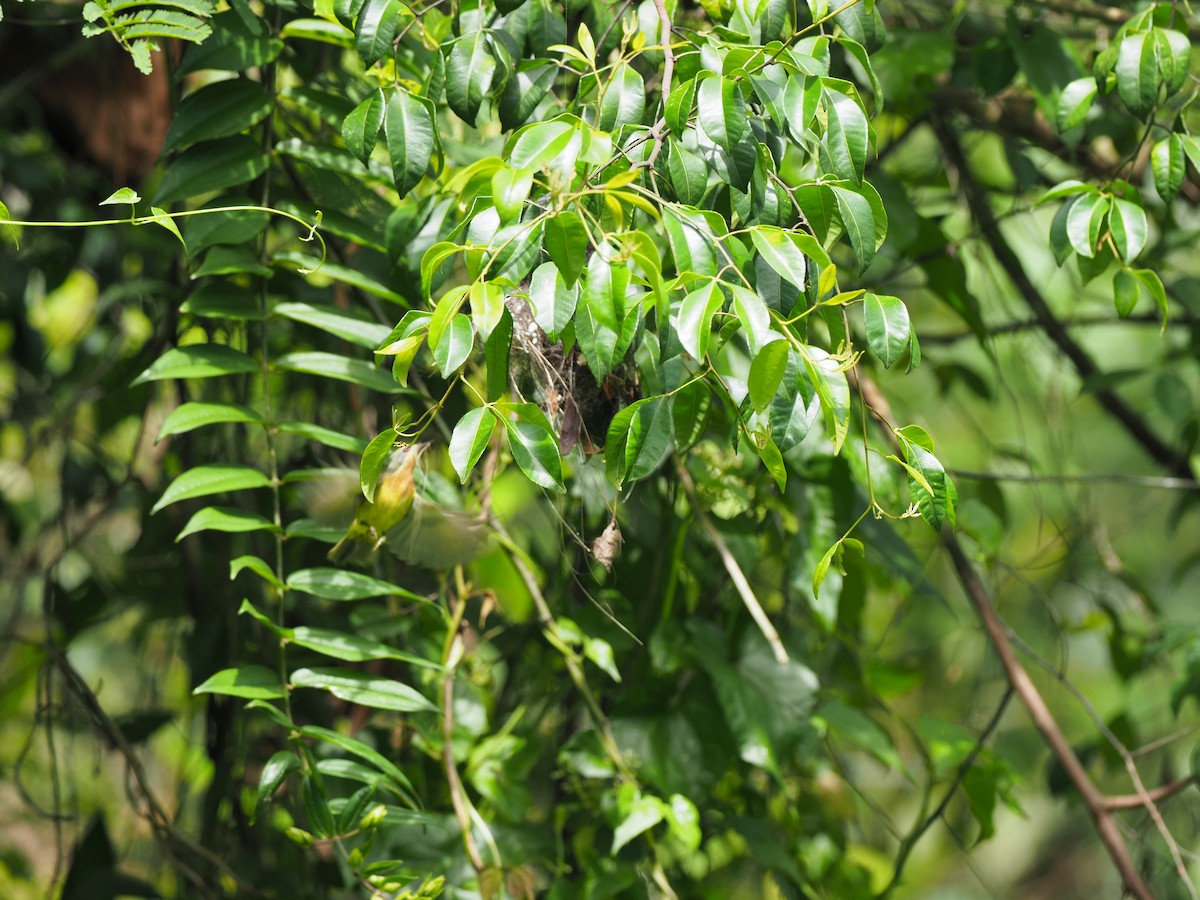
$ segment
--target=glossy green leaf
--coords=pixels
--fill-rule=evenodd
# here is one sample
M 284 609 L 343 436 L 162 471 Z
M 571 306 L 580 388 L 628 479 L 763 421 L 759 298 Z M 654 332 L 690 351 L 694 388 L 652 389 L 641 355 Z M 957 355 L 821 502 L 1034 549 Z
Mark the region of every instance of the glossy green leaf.
M 449 377 L 460 369 L 470 356 L 474 343 L 474 330 L 472 318 L 464 314 L 456 314 L 451 320 L 438 345 L 433 351 L 434 360 L 442 377 Z M 486 287 L 495 287 L 493 284 Z
M 724 296 L 717 284 L 710 281 L 700 288 L 687 294 L 680 304 L 674 324 L 682 346 L 695 360 L 702 362 L 706 356 L 711 334 L 712 318 L 724 303 Z
M 771 328 L 770 312 L 765 302 L 758 294 L 739 284 L 728 284 L 725 289 L 732 295 L 732 309 L 741 327 L 741 331 L 747 342 L 751 354 L 757 354 L 762 347 L 781 338 L 780 334 Z
M 851 245 L 860 270 L 864 270 L 873 260 L 877 249 L 875 215 L 867 198 L 862 194 L 838 185 L 831 185 L 830 189 L 834 196 L 845 233 Z
M 185 433 L 209 425 L 223 423 L 237 422 L 261 424 L 265 421 L 258 412 L 246 406 L 235 404 L 196 402 L 189 402 L 181 405 L 172 411 L 163 422 L 158 435 L 158 440 L 168 436 Z
M 787 341 L 775 341 L 765 345 L 754 358 L 750 368 L 747 383 L 752 405 L 756 412 L 761 412 L 767 409 L 774 400 L 782 382 L 787 369 L 790 349 Z
M 451 109 L 468 124 L 475 125 L 480 107 L 491 85 L 496 68 L 496 61 L 484 32 L 476 31 L 464 35 L 455 41 L 446 59 L 446 99 Z M 526 166 L 513 164 L 515 168 L 526 168 Z
M 631 840 L 663 821 L 665 813 L 665 805 L 658 797 L 642 796 L 633 803 L 632 807 L 615 829 L 611 853 L 614 855 Z
M 365 574 L 346 570 L 325 567 L 299 570 L 288 575 L 287 584 L 290 589 L 322 598 L 337 601 L 356 601 L 380 597 L 397 596 L 426 603 L 424 598 L 394 584 Z
M 1151 152 L 1151 164 L 1156 189 L 1163 200 L 1170 202 L 1177 195 L 1182 185 L 1185 173 L 1185 153 L 1184 138 L 1178 134 L 1172 133 L 1166 138 L 1153 144 Z
M 241 533 L 264 530 L 271 531 L 281 531 L 273 522 L 258 514 L 247 510 L 230 507 L 213 506 L 204 508 L 195 513 L 176 537 L 176 543 L 192 534 L 204 531 L 215 531 L 227 533 Z
M 695 107 L 697 87 L 694 79 L 689 79 L 673 85 L 667 103 L 665 113 L 665 121 L 671 132 L 677 137 L 682 136 Z
M 705 432 L 712 403 L 712 392 L 703 381 L 696 381 L 678 390 L 671 397 L 672 431 L 676 450 L 682 454 L 697 443 Z
M 1109 224 L 1112 238 L 1121 259 L 1129 263 L 1138 257 L 1145 247 L 1148 233 L 1148 223 L 1146 213 L 1140 205 L 1124 199 L 1113 198 L 1109 214 Z
M 264 28 L 252 29 L 235 10 L 228 10 L 211 18 L 212 36 L 199 45 L 188 47 L 179 66 L 173 74 L 179 78 L 205 69 L 239 72 L 265 65 L 275 60 L 285 47 L 283 41 L 273 37 Z
M 200 465 L 185 471 L 175 478 L 151 509 L 152 514 L 172 504 L 183 500 L 240 490 L 269 487 L 271 482 L 267 475 L 249 466 L 217 463 Z
M 827 120 L 825 142 L 833 167 L 833 173 L 858 185 L 861 181 L 866 159 L 866 153 L 869 137 L 869 124 L 863 111 L 854 99 L 846 95 L 826 90 L 825 95 L 825 105 Z
M 1159 276 L 1154 271 L 1147 269 L 1135 269 L 1131 272 L 1148 290 L 1160 310 L 1161 320 L 1161 328 L 1165 329 L 1169 316 L 1169 309 L 1164 286 Z
M 1116 66 L 1117 90 L 1123 103 L 1136 116 L 1143 116 L 1149 113 L 1154 106 L 1158 89 L 1158 75 L 1154 41 L 1148 32 L 1127 34 L 1119 43 Z
M 956 519 L 957 493 L 953 483 L 940 462 L 928 448 L 905 438 L 901 442 L 908 464 L 922 475 L 930 490 L 921 485 L 911 475 L 909 481 L 910 493 L 925 520 L 930 526 L 939 531 L 944 527 L 954 528 Z
M 296 435 L 321 444 L 327 447 L 356 454 L 361 454 L 367 446 L 367 441 L 359 437 L 309 422 L 290 421 L 279 423 L 277 427 L 280 433 Z
M 341 131 L 342 136 L 348 150 L 365 165 L 369 160 L 377 142 L 379 132 L 383 125 L 386 103 L 382 89 L 375 89 L 344 119 Z
M 371 390 L 386 393 L 400 393 L 406 391 L 388 373 L 378 370 L 370 362 L 321 351 L 303 351 L 283 355 L 273 360 L 274 368 L 307 374 L 352 383 Z
M 304 737 L 322 741 L 338 748 L 367 762 L 389 778 L 398 786 L 408 792 L 413 789 L 410 781 L 393 763 L 375 749 L 358 740 L 320 726 L 303 726 L 299 730 Z
M 367 0 L 360 10 L 355 28 L 356 48 L 360 57 L 367 66 L 373 65 L 391 51 L 391 46 L 400 25 L 400 16 L 405 7 L 401 0 Z
M 687 205 L 700 206 L 707 192 L 709 177 L 709 169 L 702 157 L 684 148 L 680 142 L 672 138 L 668 140 L 665 157 L 667 175 L 679 201 Z
M 1140 288 L 1138 279 L 1129 271 L 1121 268 L 1115 275 L 1113 284 L 1114 290 L 1114 302 L 1119 318 L 1127 318 L 1135 307 L 1140 295 Z
M 910 346 L 911 326 L 907 308 L 900 298 L 868 292 L 864 295 L 864 318 L 869 347 L 888 369 L 902 358 Z
M 707 276 L 715 276 L 717 268 L 716 239 L 700 217 L 684 210 L 663 210 L 662 220 L 678 274 L 691 273 Z
M 389 330 L 386 326 L 347 313 L 335 307 L 314 305 L 298 302 L 285 302 L 274 305 L 272 314 L 315 327 L 325 333 L 367 349 L 375 349 L 388 338 Z
M 605 445 L 606 468 L 618 488 L 628 481 L 636 481 L 652 473 L 662 462 L 669 448 L 673 429 L 673 406 L 663 397 L 656 396 L 642 399 L 630 405 L 622 416 L 615 417 L 609 429 Z
M 286 779 L 287 775 L 302 768 L 300 760 L 292 750 L 286 749 L 275 752 L 262 768 L 256 793 L 257 797 L 254 812 L 250 819 L 252 825 L 258 815 L 270 801 Z
M 558 263 L 544 263 L 533 271 L 528 296 L 537 326 L 553 341 L 557 341 L 562 331 L 567 327 L 577 308 L 580 292 L 578 283 L 568 287 Z
M 242 571 L 250 571 L 257 575 L 265 582 L 282 591 L 284 586 L 275 573 L 267 563 L 259 557 L 251 555 L 243 555 L 230 560 L 230 580 L 234 580 Z
M 367 502 L 373 502 L 381 473 L 390 456 L 399 436 L 393 427 L 383 430 L 370 441 L 360 457 L 359 478 L 360 489 Z
M 620 126 L 640 123 L 645 109 L 646 89 L 642 77 L 633 67 L 626 63 L 621 63 L 613 71 L 603 90 L 603 95 L 599 105 L 597 127 L 604 131 L 616 131 Z
M 290 630 L 288 637 L 291 643 L 329 657 L 350 662 L 361 662 L 378 659 L 392 659 L 427 668 L 440 669 L 438 665 L 420 657 L 397 650 L 382 643 L 336 630 L 303 626 L 298 626 Z
M 507 432 L 509 448 L 514 460 L 523 473 L 534 483 L 544 488 L 562 492 L 566 490 L 562 480 L 561 459 L 558 444 L 541 411 L 533 403 L 503 404 L 501 420 Z M 512 418 L 506 413 L 515 413 L 516 419 Z
M 282 698 L 287 695 L 278 673 L 259 665 L 248 665 L 222 670 L 211 676 L 193 690 L 193 694 L 211 694 L 261 700 Z
M 1095 77 L 1087 77 L 1074 80 L 1065 87 L 1059 97 L 1056 118 L 1057 127 L 1061 131 L 1065 131 L 1082 123 L 1093 105 L 1097 92 L 1097 85 Z
M 214 140 L 244 133 L 267 116 L 273 108 L 272 100 L 259 84 L 245 78 L 236 78 L 217 82 L 198 88 L 183 99 L 171 121 L 163 146 L 163 154 L 168 155 L 198 142 Z
M 577 214 L 569 210 L 565 210 L 547 221 L 544 228 L 544 243 L 546 251 L 561 274 L 564 283 L 568 288 L 573 287 L 583 269 L 590 246 L 587 230 Z
M 1066 234 L 1072 248 L 1081 256 L 1092 258 L 1095 254 L 1105 216 L 1108 210 L 1109 203 L 1107 199 L 1099 195 L 1085 194 L 1071 207 L 1066 219 Z
M 1178 92 L 1187 84 L 1191 60 L 1191 43 L 1186 35 L 1172 28 L 1156 28 L 1152 31 L 1160 72 L 1169 96 Z
M 183 199 L 216 192 L 253 181 L 266 171 L 269 161 L 257 142 L 243 134 L 193 146 L 181 153 L 167 168 L 159 184 L 154 203 L 162 207 Z
M 503 223 L 509 223 L 518 219 L 532 187 L 533 175 L 532 170 L 521 170 L 503 167 L 496 171 L 492 178 L 492 194 L 494 203 Z
M 760 225 L 750 228 L 750 235 L 754 246 L 772 268 L 783 278 L 797 288 L 803 288 L 806 284 L 807 261 L 793 234 L 778 227 Z
M 730 153 L 748 137 L 749 129 L 745 102 L 738 83 L 727 77 L 704 78 L 697 89 L 697 106 L 700 125 L 713 142 Z
M 449 456 L 452 464 L 462 483 L 466 483 L 467 479 L 489 444 L 496 425 L 496 416 L 489 408 L 477 407 L 464 414 L 454 428 L 449 445 Z
M 557 158 L 568 146 L 573 138 L 577 136 L 576 126 L 569 122 L 559 120 L 537 123 L 521 129 L 517 134 L 509 152 L 508 164 L 515 168 L 539 170 Z
M 597 252 L 590 260 L 582 294 L 575 316 L 576 338 L 591 371 L 598 380 L 603 379 L 618 361 L 617 352 L 626 315 L 629 271 L 623 264 L 612 265 Z
M 420 100 L 402 89 L 395 89 L 388 99 L 384 116 L 384 131 L 396 189 L 401 197 L 407 195 L 423 178 L 434 156 L 435 142 L 435 129 L 433 117 L 428 107 Z
M 301 668 L 291 674 L 290 681 L 295 687 L 325 690 L 342 700 L 368 707 L 403 712 L 414 712 L 437 709 L 426 698 L 413 688 L 400 682 L 351 668 Z
M 111 194 L 104 200 L 99 202 L 98 206 L 113 205 L 122 205 L 127 204 L 134 205 L 142 200 L 141 196 L 131 188 L 123 187 L 118 189 Z

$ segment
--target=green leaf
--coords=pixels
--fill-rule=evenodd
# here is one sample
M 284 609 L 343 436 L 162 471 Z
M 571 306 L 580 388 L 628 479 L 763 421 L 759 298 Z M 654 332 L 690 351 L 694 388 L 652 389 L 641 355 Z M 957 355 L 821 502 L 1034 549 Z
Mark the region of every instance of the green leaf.
M 433 282 L 435 276 L 447 260 L 466 249 L 461 245 L 448 241 L 443 241 L 434 244 L 428 248 L 422 256 L 420 270 L 422 296 L 427 299 L 431 299 Z M 435 347 L 439 339 L 431 338 L 431 345 Z M 431 325 L 431 335 L 435 333 L 435 326 Z M 436 333 L 441 334 L 439 329 Z
M 702 287 L 686 295 L 680 304 L 674 325 L 683 348 L 696 360 L 701 362 L 705 359 L 711 334 L 711 325 L 713 317 L 723 304 L 725 298 L 717 283 L 710 281 Z
M 446 60 L 446 99 L 451 109 L 468 124 L 475 126 L 482 102 L 492 82 L 496 67 L 490 44 L 483 31 L 474 31 L 455 40 Z M 515 164 L 514 168 L 527 168 Z
M 732 308 L 747 342 L 751 354 L 757 354 L 762 347 L 781 338 L 780 334 L 772 330 L 771 325 L 770 312 L 764 300 L 756 293 L 738 284 L 730 284 L 725 287 L 732 296 Z
M 1186 35 L 1172 28 L 1155 28 L 1152 32 L 1156 47 L 1159 67 L 1163 80 L 1166 84 L 1168 97 L 1180 91 L 1187 83 L 1191 59 L 1191 45 Z
M 240 490 L 269 487 L 271 482 L 267 475 L 249 466 L 230 464 L 204 464 L 187 470 L 174 479 L 151 509 L 152 514 L 172 504 L 183 500 Z
M 347 313 L 335 307 L 314 305 L 300 302 L 285 302 L 274 305 L 272 314 L 315 327 L 325 333 L 367 349 L 377 349 L 388 337 L 390 332 L 386 326 Z
M 552 341 L 557 341 L 561 333 L 568 325 L 577 308 L 580 292 L 578 284 L 568 287 L 557 263 L 545 263 L 534 270 L 531 280 L 528 297 L 537 325 Z
M 617 353 L 628 308 L 627 297 L 630 273 L 624 264 L 612 264 L 597 252 L 590 260 L 582 296 L 575 315 L 576 338 L 590 369 L 597 380 L 603 379 L 619 360 Z
M 403 89 L 395 89 L 388 99 L 384 119 L 385 138 L 392 167 L 394 182 L 400 198 L 406 196 L 423 178 L 434 156 L 435 144 L 435 129 L 433 117 L 427 105 Z
M 857 185 L 861 182 L 866 160 L 866 151 L 869 138 L 869 125 L 864 112 L 854 99 L 846 95 L 825 90 L 825 104 L 827 119 L 825 142 L 833 167 L 833 173 Z
M 490 442 L 496 423 L 496 416 L 489 408 L 479 407 L 470 410 L 461 418 L 454 428 L 449 445 L 449 457 L 456 473 L 464 484 Z
M 897 297 L 867 292 L 864 296 L 864 314 L 869 346 L 885 367 L 889 368 L 902 358 L 910 345 L 911 328 L 908 311 L 904 303 Z
M 181 405 L 172 411 L 163 422 L 158 435 L 158 440 L 168 436 L 185 433 L 201 427 L 213 424 L 237 422 L 261 424 L 265 421 L 257 411 L 243 405 L 218 403 L 189 402 Z
M 234 558 L 230 563 L 230 580 L 234 580 L 243 570 L 249 570 L 257 575 L 269 584 L 282 591 L 283 585 L 269 565 L 259 557 L 251 555 L 244 555 Z
M 907 462 L 922 475 L 932 492 L 921 485 L 910 475 L 909 482 L 910 494 L 926 522 L 938 532 L 944 527 L 954 528 L 956 519 L 957 491 L 941 463 L 929 449 L 907 438 L 905 430 L 901 430 L 902 446 Z
M 1146 213 L 1140 205 L 1123 199 L 1113 198 L 1109 214 L 1109 222 L 1112 238 L 1121 259 L 1128 263 L 1134 260 L 1144 248 L 1147 240 L 1148 228 Z
M 1154 144 L 1151 151 L 1151 163 L 1156 189 L 1163 200 L 1169 202 L 1175 198 L 1181 188 L 1185 173 L 1185 150 L 1184 139 L 1178 134 L 1172 133 L 1165 139 Z
M 652 473 L 662 462 L 669 448 L 672 432 L 672 406 L 665 397 L 655 396 L 637 401 L 629 406 L 623 415 L 614 418 L 607 435 L 604 455 L 607 471 L 618 488 L 628 481 L 636 481 Z
M 611 854 L 616 855 L 619 850 L 636 837 L 663 821 L 665 813 L 665 805 L 660 798 L 649 796 L 642 796 L 635 801 L 629 811 L 615 829 Z
M 1140 294 L 1139 280 L 1129 271 L 1121 268 L 1114 277 L 1114 303 L 1119 317 L 1123 319 L 1129 316 L 1135 307 Z
M 756 412 L 762 412 L 771 405 L 782 382 L 787 369 L 790 349 L 786 341 L 775 341 L 765 345 L 755 357 L 751 365 L 747 382 L 752 405 Z
M 286 691 L 280 681 L 279 673 L 255 664 L 225 669 L 214 674 L 193 690 L 193 695 L 205 693 L 261 700 L 282 698 L 286 696 Z
M 1160 334 L 1165 328 L 1169 318 L 1169 311 L 1164 286 L 1157 273 L 1148 269 L 1135 269 L 1131 272 L 1148 290 L 1159 308 L 1161 317 Z
M 356 48 L 365 65 L 369 67 L 373 65 L 391 51 L 391 46 L 400 25 L 400 17 L 406 5 L 399 0 L 367 0 L 359 13 L 355 28 Z
M 220 191 L 252 181 L 264 173 L 268 165 L 268 159 L 256 141 L 243 134 L 191 147 L 183 152 L 168 166 L 161 179 L 154 203 L 163 206 L 183 199 Z
M 176 537 L 176 543 L 192 534 L 203 531 L 215 531 L 229 533 L 240 533 L 264 530 L 273 531 L 282 531 L 274 523 L 259 514 L 238 508 L 217 506 L 204 508 L 195 513 Z
M 367 446 L 367 442 L 362 438 L 312 423 L 291 421 L 279 423 L 277 427 L 280 433 L 297 435 L 331 448 L 357 454 L 361 454 Z
M 833 193 L 846 235 L 850 242 L 860 270 L 865 270 L 873 260 L 877 249 L 875 217 L 868 199 L 862 194 L 838 185 L 829 185 L 830 189 Z
M 528 169 L 513 169 L 506 166 L 499 169 L 492 175 L 492 197 L 502 223 L 510 223 L 519 219 L 520 214 L 529 195 L 533 179 L 533 171 Z
M 173 73 L 177 78 L 206 69 L 239 72 L 265 65 L 271 62 L 283 51 L 284 42 L 274 38 L 264 29 L 252 30 L 235 10 L 228 10 L 211 18 L 212 36 L 201 45 L 188 48 L 178 69 Z
M 665 121 L 671 132 L 677 137 L 681 137 L 687 129 L 687 125 L 695 106 L 697 87 L 694 78 L 672 85 L 665 112 Z
M 284 749 L 274 753 L 263 767 L 257 789 L 257 797 L 254 812 L 250 819 L 252 826 L 258 815 L 270 801 L 278 789 L 283 783 L 289 773 L 301 769 L 301 761 L 291 749 Z
M 406 393 L 406 389 L 395 382 L 389 374 L 376 369 L 372 363 L 322 351 L 305 351 L 282 355 L 272 362 L 275 368 L 298 372 L 353 383 L 370 390 L 386 393 Z
M 442 377 L 447 378 L 460 369 L 470 356 L 474 343 L 474 328 L 471 316 L 459 313 L 452 318 L 439 343 L 433 350 L 434 360 Z M 493 288 L 498 287 L 489 283 L 487 287 Z M 502 303 L 499 311 L 503 311 Z
M 165 139 L 162 152 L 165 156 L 201 141 L 208 141 L 244 133 L 269 115 L 273 107 L 272 99 L 259 84 L 245 78 L 235 78 L 209 84 L 194 91 L 181 101 L 173 117 Z
M 562 480 L 561 459 L 558 444 L 543 414 L 535 405 L 527 403 L 512 404 L 504 403 L 501 408 L 504 413 L 514 413 L 518 416 L 515 421 L 506 414 L 500 417 L 507 431 L 509 448 L 514 460 L 523 473 L 534 483 L 544 488 L 564 492 L 565 488 Z
M 123 187 L 117 190 L 104 200 L 99 203 L 98 206 L 128 204 L 133 205 L 143 200 L 138 193 L 131 188 Z M 4 214 L 7 218 L 7 209 Z
M 297 570 L 288 576 L 287 585 L 290 589 L 325 599 L 339 601 L 354 601 L 381 597 L 396 596 L 427 603 L 425 598 L 389 582 L 361 573 L 326 567 Z
M 377 751 L 362 742 L 334 731 L 318 726 L 303 726 L 299 730 L 304 737 L 323 741 L 368 762 L 389 778 L 398 786 L 406 791 L 413 791 L 412 783 L 393 763 Z
M 688 150 L 678 141 L 670 137 L 667 142 L 666 163 L 667 173 L 677 198 L 686 205 L 697 206 L 701 204 L 707 192 L 709 176 L 709 169 L 702 157 Z
M 685 846 L 689 851 L 694 852 L 699 849 L 702 838 L 699 813 L 694 804 L 687 798 L 680 794 L 673 794 L 669 799 L 669 803 L 666 808 L 667 820 L 671 834 Z
M 613 71 L 609 81 L 604 87 L 603 94 L 598 111 L 597 127 L 603 131 L 615 131 L 623 125 L 640 124 L 645 109 L 646 89 L 641 75 L 627 63 L 621 63 Z
M 382 89 L 376 89 L 365 98 L 344 120 L 341 131 L 342 136 L 348 150 L 365 166 L 370 158 L 376 144 L 380 130 L 383 126 L 386 103 Z
M 436 710 L 435 706 L 416 690 L 400 682 L 357 670 L 332 668 L 302 668 L 292 673 L 289 680 L 294 687 L 322 689 L 345 701 L 367 707 L 404 712 Z
M 380 475 L 391 453 L 398 436 L 394 428 L 387 428 L 373 438 L 362 453 L 359 476 L 360 489 L 367 502 L 373 502 Z
M 671 397 L 672 429 L 675 445 L 678 452 L 683 453 L 696 444 L 703 435 L 706 428 L 712 403 L 712 393 L 703 381 L 696 381 L 676 391 Z
M 477 282 L 471 284 L 468 294 L 474 327 L 485 342 L 499 322 L 505 308 L 505 290 L 500 284 L 493 282 Z
M 1095 255 L 1104 219 L 1109 207 L 1108 199 L 1099 195 L 1085 194 L 1073 205 L 1067 215 L 1066 226 L 1066 235 L 1073 249 L 1081 256 L 1091 258 Z
M 1145 116 L 1153 109 L 1158 92 L 1158 75 L 1154 41 L 1149 33 L 1142 32 L 1126 35 L 1119 45 L 1116 64 L 1117 90 L 1122 102 L 1136 116 Z
M 700 83 L 697 93 L 698 114 L 700 126 L 713 142 L 730 154 L 746 139 L 750 131 L 746 111 L 746 106 L 738 83 L 729 78 L 719 76 L 705 79 Z
M 755 439 L 754 444 L 756 452 L 770 475 L 776 483 L 781 493 L 786 490 L 787 470 L 780 451 L 771 437 L 767 435 L 764 439 Z
M 1069 179 L 1056 185 L 1041 195 L 1037 201 L 1036 206 L 1052 200 L 1075 196 L 1081 194 L 1098 194 L 1099 190 L 1094 185 L 1073 179 Z
M 1084 77 L 1071 82 L 1065 87 L 1060 95 L 1057 108 L 1056 123 L 1059 131 L 1066 131 L 1082 123 L 1093 105 L 1097 92 L 1097 83 L 1095 77 Z
M 663 209 L 662 220 L 678 274 L 691 273 L 704 276 L 715 276 L 717 271 L 716 240 L 703 218 L 693 211 Z
M 520 129 L 515 136 L 508 151 L 508 164 L 514 168 L 540 170 L 558 157 L 567 148 L 571 141 L 578 133 L 576 124 L 558 119 L 553 121 L 536 123 Z
M 760 225 L 750 228 L 750 235 L 754 246 L 770 266 L 784 279 L 797 288 L 805 288 L 806 282 L 807 260 L 798 243 L 795 239 L 797 235 L 777 227 Z
M 440 670 L 440 666 L 420 657 L 397 650 L 380 642 L 334 630 L 304 626 L 298 626 L 290 630 L 289 639 L 291 643 L 330 657 L 351 662 L 360 662 L 377 659 L 392 659 L 431 669 Z
M 544 245 L 546 251 L 561 274 L 565 287 L 573 287 L 583 269 L 590 245 L 587 230 L 579 216 L 569 210 L 565 210 L 547 221 L 544 228 Z M 549 334 L 550 330 L 542 327 Z M 554 331 L 560 331 L 561 327 Z
M 239 351 L 224 345 L 214 344 L 196 344 L 183 347 L 172 348 L 162 355 L 133 381 L 134 385 L 159 380 L 194 378 L 208 378 L 231 374 L 243 374 L 258 371 L 259 366 L 252 358 Z

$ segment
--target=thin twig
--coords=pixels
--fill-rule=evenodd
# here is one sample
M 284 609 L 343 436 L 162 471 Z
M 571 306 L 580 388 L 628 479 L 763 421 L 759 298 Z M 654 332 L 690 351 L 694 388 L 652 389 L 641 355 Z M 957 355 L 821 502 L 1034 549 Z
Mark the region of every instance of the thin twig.
M 1196 778 L 1193 774 L 1184 778 L 1173 781 L 1152 789 L 1148 789 L 1142 794 L 1118 795 L 1109 795 L 1105 801 L 1106 807 L 1111 810 L 1127 810 L 1140 809 L 1146 806 L 1146 799 L 1156 803 L 1169 798 L 1196 784 Z
M 1057 474 L 984 472 L 967 470 L 949 469 L 949 473 L 952 477 L 967 480 L 1008 482 L 1042 484 L 1042 483 L 1083 484 L 1095 483 L 1123 485 L 1142 488 L 1174 490 L 1200 490 L 1200 485 L 1195 480 L 1162 476 L 1144 476 L 1119 473 L 1095 474 Z
M 1084 800 L 1099 836 L 1127 891 L 1139 900 L 1153 900 L 1153 895 L 1139 873 L 1103 795 L 1095 785 L 1064 735 L 1043 697 L 1016 656 L 1008 631 L 998 615 L 987 590 L 954 532 L 944 529 L 941 537 L 960 584 L 969 598 L 1000 661 L 1011 689 L 1018 695 L 1044 740 Z M 887 401 L 872 380 L 860 374 L 857 384 L 868 406 L 885 427 L 890 439 L 894 441 L 894 426 Z
M 776 660 L 781 665 L 788 665 L 790 659 L 778 633 L 763 609 L 736 560 L 718 531 L 707 515 L 698 498 L 693 480 L 683 465 L 677 462 L 676 468 L 680 480 L 695 515 L 718 554 L 745 606 L 769 645 Z
M 1086 382 L 1097 378 L 1102 373 L 1087 352 L 1071 336 L 1049 307 L 1002 233 L 983 187 L 973 176 L 958 135 L 944 119 L 935 114 L 931 118 L 931 123 L 942 147 L 947 164 L 956 176 L 967 205 L 993 255 L 1050 339 L 1071 362 L 1080 378 Z M 1176 477 L 1195 480 L 1185 455 L 1162 440 L 1136 410 L 1111 388 L 1101 387 L 1094 392 L 1095 399 L 1107 413 L 1118 421 L 1147 454 Z

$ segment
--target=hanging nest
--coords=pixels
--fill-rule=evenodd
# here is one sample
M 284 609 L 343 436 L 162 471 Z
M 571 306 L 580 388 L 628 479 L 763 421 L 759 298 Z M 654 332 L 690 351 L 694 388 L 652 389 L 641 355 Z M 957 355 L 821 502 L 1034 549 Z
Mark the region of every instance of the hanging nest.
M 581 442 L 585 453 L 602 452 L 609 424 L 620 409 L 640 398 L 641 394 L 635 365 L 624 359 L 598 383 L 580 350 L 574 346 L 568 353 L 561 343 L 552 343 L 535 321 L 532 309 L 524 296 L 512 293 L 505 300 L 513 321 L 513 335 L 509 359 L 510 384 L 525 399 L 538 405 L 559 431 L 561 452 L 565 455 Z

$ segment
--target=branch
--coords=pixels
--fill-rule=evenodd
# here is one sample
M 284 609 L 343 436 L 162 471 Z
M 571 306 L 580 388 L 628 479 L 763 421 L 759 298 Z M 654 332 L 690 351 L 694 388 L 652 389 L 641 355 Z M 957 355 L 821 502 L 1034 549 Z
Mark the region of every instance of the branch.
M 736 560 L 718 531 L 706 514 L 697 496 L 694 482 L 684 466 L 677 462 L 676 467 L 679 478 L 695 515 L 718 554 L 744 604 L 769 645 L 776 660 L 781 665 L 787 665 L 790 660 L 778 633 L 763 609 Z
M 939 115 L 931 118 L 932 126 L 939 139 L 949 168 L 955 172 L 969 209 L 996 259 L 1047 335 L 1072 364 L 1080 378 L 1085 381 L 1097 378 L 1101 373 L 1096 364 L 1056 317 L 1024 269 L 1019 259 L 1004 237 L 989 204 L 985 190 L 973 177 L 957 134 Z M 1123 398 L 1110 388 L 1100 388 L 1093 393 L 1103 409 L 1119 422 L 1148 455 L 1174 476 L 1195 481 L 1186 457 L 1161 439 L 1148 424 Z
M 1043 738 L 1084 800 L 1100 838 L 1119 873 L 1127 891 L 1139 900 L 1153 900 L 1153 895 L 1136 868 L 1110 810 L 1106 805 L 1107 799 L 1094 784 L 1063 733 L 1044 699 L 1017 657 L 1004 625 L 997 614 L 987 589 L 972 565 L 956 535 L 945 529 L 940 538 L 949 555 L 960 584 L 969 598 L 1001 663 L 1011 689 L 1016 692 Z M 894 429 L 887 401 L 873 381 L 861 375 L 856 380 L 864 400 L 895 441 Z
M 1120 795 L 1111 795 L 1106 798 L 1105 803 L 1106 808 L 1110 810 L 1125 810 L 1140 809 L 1146 807 L 1148 800 L 1153 803 L 1162 801 L 1196 784 L 1196 777 L 1192 775 L 1187 777 L 1170 782 L 1153 789 L 1148 789 L 1142 794 Z

